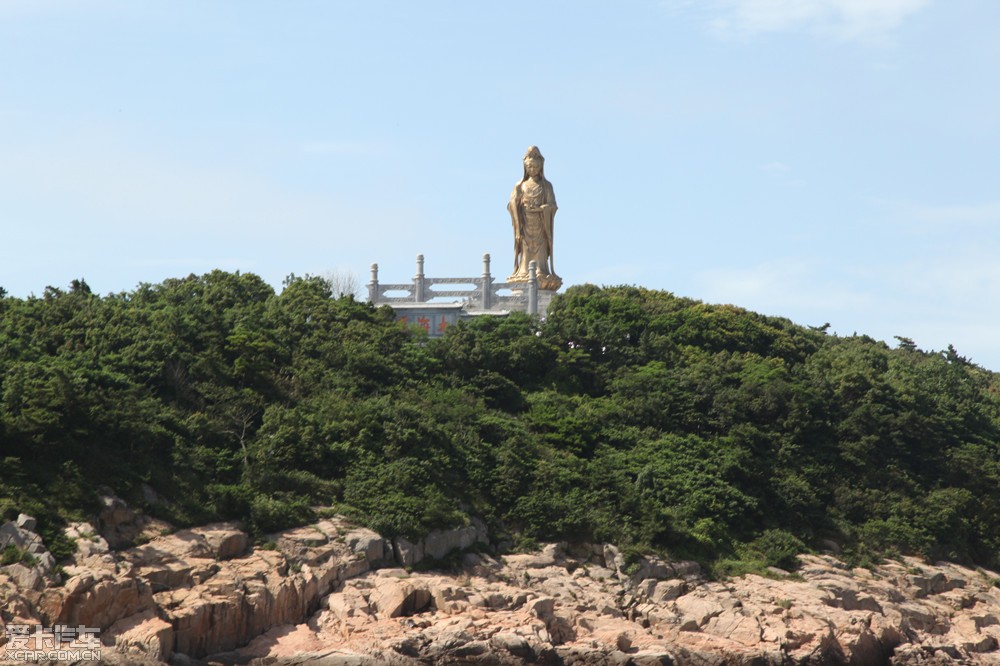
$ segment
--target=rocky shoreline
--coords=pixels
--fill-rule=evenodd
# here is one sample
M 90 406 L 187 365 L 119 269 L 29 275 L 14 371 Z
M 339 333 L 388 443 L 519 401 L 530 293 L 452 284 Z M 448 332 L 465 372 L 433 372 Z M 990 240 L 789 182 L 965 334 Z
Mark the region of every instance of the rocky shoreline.
M 1000 576 L 992 572 L 907 558 L 868 569 L 850 569 L 831 554 L 802 555 L 796 575 L 746 576 L 726 581 L 707 580 L 696 563 L 626 558 L 612 545 L 549 544 L 531 554 L 490 555 L 483 525 L 433 533 L 419 542 L 391 541 L 336 516 L 273 535 L 267 543 L 254 548 L 238 524 L 226 523 L 179 531 L 130 511 L 119 499 L 105 498 L 106 509 L 96 521 L 71 525 L 66 534 L 77 542 L 77 553 L 59 571 L 27 516 L 0 526 L 0 551 L 13 544 L 25 557 L 0 569 L 0 617 L 5 625 L 82 625 L 100 630 L 102 662 L 125 664 L 524 664 L 911 664 L 1000 663 Z M 423 570 L 447 556 L 449 568 Z

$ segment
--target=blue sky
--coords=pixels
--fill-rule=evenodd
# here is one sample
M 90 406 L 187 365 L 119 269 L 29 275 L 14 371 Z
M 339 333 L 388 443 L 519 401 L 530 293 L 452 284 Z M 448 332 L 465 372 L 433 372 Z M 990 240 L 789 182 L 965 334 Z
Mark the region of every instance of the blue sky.
M 428 276 L 479 275 L 481 254 L 492 253 L 495 275 L 504 278 L 512 264 L 511 228 L 505 205 L 528 145 L 539 145 L 560 206 L 555 222 L 555 267 L 567 283 L 636 284 L 710 302 L 729 303 L 843 334 L 865 333 L 894 344 L 893 335 L 908 336 L 924 349 L 954 347 L 977 363 L 1000 371 L 1000 147 L 1000 4 L 995 0 L 655 0 L 531 2 L 399 1 L 0 0 L 0 286 L 21 297 L 82 277 L 101 294 L 217 268 L 258 273 L 278 288 L 286 275 L 346 270 L 366 282 L 370 263 L 379 262 L 383 282 L 408 281 L 422 252 Z

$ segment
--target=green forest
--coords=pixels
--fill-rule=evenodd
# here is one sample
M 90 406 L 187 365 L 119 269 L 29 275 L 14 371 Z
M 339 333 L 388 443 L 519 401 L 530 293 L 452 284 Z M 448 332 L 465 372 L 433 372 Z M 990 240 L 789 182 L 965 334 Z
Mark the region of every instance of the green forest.
M 903 337 L 897 349 L 863 335 L 843 337 L 731 306 L 710 304 L 640 287 L 574 286 L 555 299 L 544 322 L 526 315 L 473 318 L 436 339 L 398 324 L 391 310 L 333 295 L 322 277 L 288 277 L 280 293 L 255 275 L 217 271 L 103 296 L 94 294 L 82 279 L 34 298 L 0 297 L 0 510 L 8 519 L 23 511 L 38 516 L 44 533 L 55 535 L 63 522 L 92 514 L 103 487 L 177 526 L 239 518 L 256 536 L 309 521 L 325 506 L 387 535 L 413 537 L 480 517 L 495 536 L 523 547 L 545 540 L 612 542 L 628 549 L 697 559 L 724 573 L 792 563 L 792 555 L 832 541 L 856 564 L 903 552 L 998 567 L 1000 559 L 1000 379 L 954 351 L 923 351 Z M 153 487 L 169 503 L 145 505 L 142 484 Z

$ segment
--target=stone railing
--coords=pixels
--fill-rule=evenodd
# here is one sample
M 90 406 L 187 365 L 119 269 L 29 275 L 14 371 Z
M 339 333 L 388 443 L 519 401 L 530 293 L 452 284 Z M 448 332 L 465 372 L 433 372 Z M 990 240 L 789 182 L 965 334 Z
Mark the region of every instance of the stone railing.
M 417 255 L 417 272 L 410 283 L 386 284 L 378 282 L 378 264 L 371 264 L 371 279 L 368 284 L 369 300 L 376 305 L 383 304 L 427 303 L 433 299 L 450 297 L 464 299 L 466 309 L 484 311 L 505 311 L 515 310 L 535 314 L 539 311 L 537 267 L 533 260 L 529 265 L 529 279 L 527 283 L 495 282 L 490 273 L 490 254 L 484 254 L 482 277 L 430 278 L 424 275 L 424 255 Z M 435 285 L 467 285 L 472 287 L 465 289 L 434 289 Z M 385 296 L 390 292 L 407 292 L 408 296 Z M 514 293 L 501 295 L 500 291 L 510 291 Z

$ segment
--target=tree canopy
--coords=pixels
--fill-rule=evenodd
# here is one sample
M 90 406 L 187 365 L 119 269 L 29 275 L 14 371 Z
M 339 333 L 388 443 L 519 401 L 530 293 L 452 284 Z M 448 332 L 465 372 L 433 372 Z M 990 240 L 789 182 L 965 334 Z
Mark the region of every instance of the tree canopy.
M 924 352 L 909 341 L 895 349 L 865 336 L 840 337 L 727 305 L 714 305 L 642 288 L 578 286 L 555 298 L 545 322 L 523 315 L 473 318 L 434 340 L 398 324 L 391 311 L 333 294 L 329 280 L 291 276 L 279 294 L 255 275 L 215 271 L 107 296 L 95 295 L 83 280 L 23 300 L 0 293 L 0 511 L 36 513 L 50 526 L 92 511 L 102 486 L 180 524 L 239 517 L 259 534 L 310 519 L 312 506 L 334 506 L 387 535 L 416 536 L 478 516 L 516 539 L 602 540 L 716 561 L 788 562 L 788 553 L 832 538 L 859 562 L 902 551 L 998 566 L 1000 554 L 1000 387 L 997 375 L 973 364 L 953 350 Z M 144 505 L 144 484 L 166 498 L 166 504 Z

